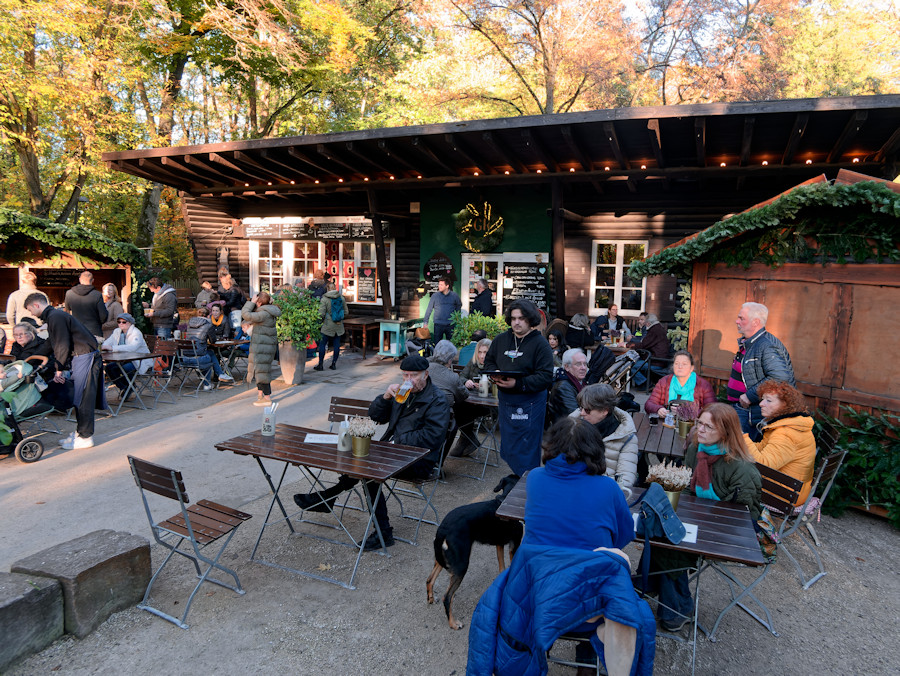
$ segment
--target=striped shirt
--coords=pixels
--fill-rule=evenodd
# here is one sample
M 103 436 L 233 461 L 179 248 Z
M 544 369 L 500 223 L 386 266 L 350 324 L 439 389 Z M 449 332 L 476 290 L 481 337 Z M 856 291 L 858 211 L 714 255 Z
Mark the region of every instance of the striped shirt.
M 742 394 L 746 393 L 746 386 L 742 377 L 742 361 L 746 351 L 746 347 L 742 341 L 733 361 L 731 373 L 727 385 L 727 400 L 730 402 L 737 402 Z

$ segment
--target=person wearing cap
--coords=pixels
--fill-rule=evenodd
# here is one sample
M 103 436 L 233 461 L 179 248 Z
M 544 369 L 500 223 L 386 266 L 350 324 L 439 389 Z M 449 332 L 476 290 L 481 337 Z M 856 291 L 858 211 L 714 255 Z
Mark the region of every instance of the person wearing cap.
M 119 314 L 115 321 L 117 326 L 106 340 L 102 344 L 100 349 L 105 352 L 126 352 L 140 354 L 149 354 L 150 351 L 141 332 L 135 325 L 135 319 L 131 314 L 123 312 Z M 136 363 L 132 361 L 111 363 L 106 364 L 105 369 L 107 377 L 119 390 L 120 398 L 126 395 L 128 383 L 125 373 L 130 373 L 136 370 L 141 374 L 146 374 L 153 365 L 153 359 L 144 359 Z
M 390 384 L 384 393 L 373 400 L 368 411 L 370 417 L 378 424 L 387 423 L 388 427 L 381 440 L 431 450 L 427 455 L 396 475 L 400 480 L 421 480 L 430 477 L 439 461 L 450 423 L 451 409 L 443 392 L 431 383 L 428 373 L 429 361 L 420 355 L 409 355 L 400 364 L 403 382 L 408 381 L 412 387 L 405 403 L 398 403 L 395 398 L 402 383 Z M 319 512 L 329 512 L 339 494 L 354 487 L 360 480 L 341 474 L 337 484 L 318 493 L 296 494 L 293 501 L 302 509 Z M 366 482 L 366 488 L 370 501 L 374 503 L 374 512 L 385 546 L 393 546 L 394 540 L 383 494 L 375 503 L 378 492 L 377 482 Z M 377 530 L 373 531 L 363 546 L 366 551 L 382 549 Z

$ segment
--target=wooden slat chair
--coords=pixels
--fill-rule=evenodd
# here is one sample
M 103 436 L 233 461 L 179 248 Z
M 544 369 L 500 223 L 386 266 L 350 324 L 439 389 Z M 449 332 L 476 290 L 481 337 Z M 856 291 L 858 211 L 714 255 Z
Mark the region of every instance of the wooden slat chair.
M 787 517 L 783 518 L 781 526 L 782 535 L 779 547 L 794 565 L 804 590 L 808 589 L 816 582 L 827 574 L 816 548 L 821 546 L 812 524 L 813 517 L 817 518 L 846 456 L 847 451 L 838 451 L 827 456 L 820 464 L 814 477 L 810 492 L 805 503 L 789 512 Z M 796 535 L 808 548 L 814 557 L 819 571 L 808 578 L 788 547 L 784 540 L 792 535 Z M 816 547 L 806 538 L 799 528 L 806 526 L 814 542 Z M 816 496 L 818 486 L 824 486 L 820 496 Z
M 175 404 L 175 398 L 169 387 L 177 372 L 177 349 L 174 341 L 161 339 L 151 335 L 154 344 L 150 351 L 161 356 L 155 358 L 154 366 L 145 374 L 136 376 L 138 380 L 143 381 L 143 386 L 140 391 L 148 390 L 154 397 L 154 408 L 164 396 L 168 396 L 171 401 L 163 401 L 167 403 Z M 144 335 L 146 341 L 148 336 Z
M 359 416 L 368 417 L 368 411 L 371 401 L 346 398 L 333 396 L 330 402 L 328 418 L 330 424 L 329 431 L 333 433 L 335 426 L 352 416 Z
M 138 607 L 161 617 L 186 630 L 188 626 L 185 622 L 192 603 L 203 582 L 210 582 L 232 590 L 241 595 L 245 593 L 235 572 L 218 562 L 240 524 L 249 519 L 251 515 L 204 499 L 188 507 L 189 502 L 181 472 L 133 457 L 128 456 L 133 476 L 140 490 L 148 519 L 156 542 L 170 551 L 151 579 L 142 601 Z M 193 564 L 199 579 L 189 598 L 182 617 L 178 619 L 152 606 L 148 602 L 152 586 L 171 558 L 176 553 L 190 560 Z M 148 491 L 179 502 L 181 512 L 163 521 L 155 522 L 146 494 Z M 235 587 L 208 576 L 214 568 L 233 576 Z M 204 548 L 224 537 L 225 541 L 212 559 L 203 554 Z M 185 542 L 190 542 L 193 553 L 178 548 Z M 200 561 L 208 567 L 201 573 Z
M 741 564 L 726 564 L 720 562 L 713 568 L 722 575 L 729 584 L 732 600 L 720 613 L 708 636 L 710 640 L 714 640 L 716 631 L 723 617 L 735 606 L 739 607 L 777 637 L 769 609 L 754 595 L 753 590 L 763 582 L 774 561 L 770 561 L 764 565 L 756 578 L 748 585 L 739 582 L 733 575 L 727 574 L 729 570 L 748 567 Z M 756 463 L 762 482 L 761 504 L 772 512 L 790 514 L 797 505 L 803 482 L 762 464 Z M 743 599 L 750 599 L 765 613 L 765 621 L 743 603 Z M 780 542 L 785 526 L 784 521 L 776 531 L 775 541 Z M 710 564 L 706 563 L 704 569 Z

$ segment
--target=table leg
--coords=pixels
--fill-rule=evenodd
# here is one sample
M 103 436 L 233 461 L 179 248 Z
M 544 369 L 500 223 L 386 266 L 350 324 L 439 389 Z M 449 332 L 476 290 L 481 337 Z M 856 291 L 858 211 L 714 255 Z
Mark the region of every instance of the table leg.
M 367 328 L 364 324 L 362 327 L 362 357 L 364 361 L 367 353 L 367 336 L 368 332 Z

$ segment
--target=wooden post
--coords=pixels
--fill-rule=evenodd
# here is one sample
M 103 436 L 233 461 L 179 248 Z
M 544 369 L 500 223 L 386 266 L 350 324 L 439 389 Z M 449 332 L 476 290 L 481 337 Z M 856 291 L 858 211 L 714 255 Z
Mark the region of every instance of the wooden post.
M 392 314 L 392 301 L 390 289 L 390 280 L 387 269 L 381 216 L 377 212 L 377 204 L 376 195 L 373 190 L 367 190 L 367 194 L 371 219 L 373 226 L 374 241 L 376 249 L 376 265 L 379 285 L 381 290 L 383 313 L 384 319 L 390 319 Z M 396 264 L 396 252 L 395 254 L 395 266 Z
M 552 229 L 552 254 L 554 290 L 556 305 L 556 317 L 566 317 L 565 274 L 565 247 L 564 226 L 561 183 L 557 180 L 553 180 L 551 187 Z
M 708 294 L 708 283 L 709 263 L 694 263 L 693 268 L 693 275 L 691 287 L 691 309 L 688 328 L 688 348 L 697 361 L 703 364 L 703 334 L 702 329 L 706 321 L 706 306 Z

